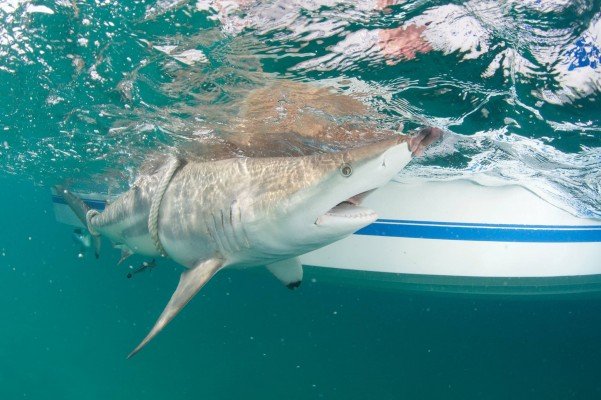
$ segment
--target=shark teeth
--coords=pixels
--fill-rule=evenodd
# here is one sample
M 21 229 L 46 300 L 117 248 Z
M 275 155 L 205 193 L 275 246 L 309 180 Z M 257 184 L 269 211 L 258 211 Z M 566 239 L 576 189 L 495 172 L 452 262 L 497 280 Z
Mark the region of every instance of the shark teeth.
M 377 215 L 373 210 L 366 208 L 358 206 L 350 202 L 346 201 L 339 204 L 328 211 L 325 215 L 330 216 L 341 218 L 347 218 L 360 219 L 373 218 L 377 216 Z
M 357 206 L 361 204 L 364 199 L 371 193 L 376 189 L 373 189 L 368 191 L 360 193 L 348 199 L 344 202 L 340 203 L 341 204 L 345 203 L 349 203 Z
M 366 191 L 351 197 L 335 206 L 318 218 L 315 222 L 316 225 L 326 225 L 333 222 L 340 223 L 344 221 L 353 225 L 362 224 L 366 225 L 376 220 L 377 216 L 376 212 L 370 209 L 360 206 L 361 203 L 368 194 L 373 191 Z

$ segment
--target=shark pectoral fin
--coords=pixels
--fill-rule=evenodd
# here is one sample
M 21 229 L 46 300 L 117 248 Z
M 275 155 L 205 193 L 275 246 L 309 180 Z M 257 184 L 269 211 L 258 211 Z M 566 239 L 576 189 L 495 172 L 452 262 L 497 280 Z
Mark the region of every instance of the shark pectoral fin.
M 284 260 L 273 263 L 266 266 L 270 272 L 290 289 L 294 289 L 300 286 L 303 275 L 303 271 L 301 263 L 298 257 Z
M 186 271 L 181 274 L 179 283 L 169 302 L 151 330 L 138 346 L 127 356 L 128 360 L 138 352 L 164 328 L 198 292 L 220 268 L 223 264 L 223 261 L 218 259 L 209 259 L 198 264 L 192 269 Z

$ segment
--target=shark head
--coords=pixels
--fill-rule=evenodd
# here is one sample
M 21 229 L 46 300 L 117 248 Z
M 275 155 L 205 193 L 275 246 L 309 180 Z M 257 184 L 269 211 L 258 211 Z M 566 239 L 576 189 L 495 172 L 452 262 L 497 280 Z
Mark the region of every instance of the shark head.
M 342 152 L 330 153 L 305 157 L 295 160 L 296 164 L 289 165 L 280 172 L 280 180 L 288 183 L 288 191 L 285 198 L 280 199 L 271 210 L 274 216 L 271 230 L 264 227 L 256 235 L 262 243 L 261 247 L 272 247 L 267 252 L 285 255 L 300 255 L 341 239 L 368 225 L 377 219 L 376 211 L 361 206 L 362 201 L 373 191 L 389 182 L 412 158 L 404 137 L 399 137 L 370 144 Z

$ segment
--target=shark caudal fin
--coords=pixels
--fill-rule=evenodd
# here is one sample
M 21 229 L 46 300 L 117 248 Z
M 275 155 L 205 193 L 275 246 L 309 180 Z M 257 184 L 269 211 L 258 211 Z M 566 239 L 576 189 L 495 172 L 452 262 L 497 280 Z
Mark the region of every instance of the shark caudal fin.
M 77 217 L 83 225 L 87 228 L 87 221 L 86 217 L 87 213 L 90 209 L 86 203 L 81 199 L 63 187 L 64 186 L 57 185 L 54 188 L 57 194 L 62 197 L 69 207 Z M 92 238 L 94 246 L 96 259 L 99 257 L 101 240 L 99 236 L 93 234 Z
M 223 264 L 222 260 L 216 259 L 209 259 L 198 264 L 193 268 L 184 272 L 181 274 L 179 283 L 169 302 L 151 330 L 138 346 L 127 356 L 128 359 L 132 357 L 137 353 L 161 331 L 185 306 L 211 278 L 220 269 Z

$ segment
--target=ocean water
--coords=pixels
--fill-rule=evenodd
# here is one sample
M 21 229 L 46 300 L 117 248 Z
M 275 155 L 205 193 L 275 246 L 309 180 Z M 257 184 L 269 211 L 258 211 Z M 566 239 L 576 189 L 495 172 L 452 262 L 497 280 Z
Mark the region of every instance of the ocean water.
M 601 292 L 590 286 L 584 293 L 550 293 L 543 295 L 452 293 L 417 285 L 398 284 L 378 285 L 358 277 L 307 268 L 301 289 L 291 292 L 264 270 L 221 272 L 149 346 L 131 360 L 124 359 L 152 325 L 176 286 L 181 267 L 162 259 L 157 267 L 128 279 L 126 274 L 146 259 L 135 256 L 118 267 L 119 253 L 105 240 L 99 260 L 72 240 L 72 228 L 55 222 L 49 188 L 58 183 L 77 189 L 118 193 L 131 185 L 146 157 L 182 149 L 210 148 L 204 156 L 211 157 L 224 138 L 245 139 L 265 130 L 288 133 L 277 141 L 255 139 L 260 152 L 302 153 L 328 150 L 333 136 L 360 142 L 368 130 L 412 130 L 425 125 L 441 127 L 446 137 L 403 170 L 398 180 L 475 178 L 523 184 L 548 201 L 579 217 L 601 217 L 601 106 L 601 4 L 597 1 L 426 1 L 352 3 L 340 1 L 277 2 L 133 1 L 56 2 L 0 1 L 0 180 L 4 194 L 0 209 L 0 295 L 3 317 L 0 329 L 0 399 L 231 399 L 235 398 L 426 399 L 601 399 Z M 297 129 L 332 135 L 327 140 L 291 141 Z M 317 87 L 334 88 L 337 94 L 315 91 Z

